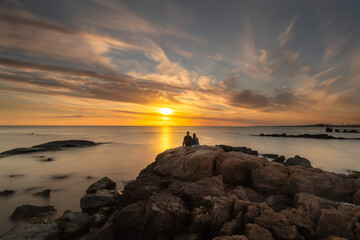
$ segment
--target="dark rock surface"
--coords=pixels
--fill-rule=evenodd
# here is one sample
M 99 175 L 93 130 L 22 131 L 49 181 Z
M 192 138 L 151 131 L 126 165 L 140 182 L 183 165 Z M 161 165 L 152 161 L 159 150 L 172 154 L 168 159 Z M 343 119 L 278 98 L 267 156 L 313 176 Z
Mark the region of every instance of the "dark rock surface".
M 2 190 L 4 191 L 0 191 L 0 196 L 8 196 L 13 194 L 16 192 L 13 190 Z
M 51 191 L 50 189 L 46 189 L 40 192 L 34 193 L 33 196 L 46 197 L 46 198 L 50 197 L 50 193 Z
M 284 162 L 285 166 L 302 166 L 306 168 L 312 168 L 311 162 L 307 159 L 299 156 L 297 154 L 295 157 L 291 158 L 289 158 Z
M 10 156 L 12 155 L 30 153 L 34 152 L 53 151 L 63 150 L 65 149 L 81 147 L 86 147 L 95 146 L 99 144 L 91 141 L 83 140 L 66 140 L 64 141 L 55 141 L 42 144 L 33 146 L 31 147 L 17 148 L 0 153 L 0 157 Z
M 58 227 L 56 223 L 50 223 L 48 224 L 23 224 L 16 227 L 9 232 L 1 236 L 0 237 L 1 240 L 59 240 L 59 231 Z
M 250 149 L 252 148 L 242 147 L 236 147 L 224 145 L 216 145 L 221 148 L 226 152 L 232 151 L 237 152 L 242 152 L 248 154 L 257 156 L 258 155 L 258 151 L 254 150 Z
M 21 205 L 23 206 L 21 206 L 17 207 L 10 217 L 11 219 L 19 221 L 24 221 L 30 223 L 45 223 L 49 221 L 53 214 L 56 210 L 55 207 L 50 205 L 46 206 Z
M 55 221 L 58 226 L 60 233 L 60 238 L 63 239 L 77 239 L 86 234 L 89 232 L 89 226 L 90 218 L 88 214 L 86 213 L 73 212 L 69 210 L 65 210 L 64 215 Z
M 116 189 L 116 183 L 112 181 L 112 180 L 107 177 L 104 177 L 99 180 L 91 185 L 89 187 L 86 191 L 86 193 L 94 193 L 99 190 L 105 189 L 112 190 Z

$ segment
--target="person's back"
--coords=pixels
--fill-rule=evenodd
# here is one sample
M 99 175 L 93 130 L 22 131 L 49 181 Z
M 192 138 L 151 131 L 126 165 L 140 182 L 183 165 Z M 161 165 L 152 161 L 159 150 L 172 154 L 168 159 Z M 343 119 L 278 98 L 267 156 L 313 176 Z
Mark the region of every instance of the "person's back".
M 192 141 L 192 145 L 199 145 L 199 142 L 198 137 L 197 139 L 195 132 L 193 135 Z
M 186 133 L 188 134 L 184 137 L 183 146 L 191 146 L 192 144 L 192 138 L 189 134 L 189 132 Z

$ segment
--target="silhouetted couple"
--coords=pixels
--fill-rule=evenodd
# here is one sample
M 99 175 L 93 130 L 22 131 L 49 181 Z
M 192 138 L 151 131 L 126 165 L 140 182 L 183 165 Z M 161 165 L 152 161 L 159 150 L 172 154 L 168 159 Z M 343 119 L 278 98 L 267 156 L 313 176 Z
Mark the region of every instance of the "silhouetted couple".
M 183 146 L 197 146 L 199 145 L 199 141 L 198 138 L 197 138 L 195 133 L 194 133 L 192 138 L 189 134 L 189 131 L 187 131 L 187 135 L 184 138 L 183 142 Z

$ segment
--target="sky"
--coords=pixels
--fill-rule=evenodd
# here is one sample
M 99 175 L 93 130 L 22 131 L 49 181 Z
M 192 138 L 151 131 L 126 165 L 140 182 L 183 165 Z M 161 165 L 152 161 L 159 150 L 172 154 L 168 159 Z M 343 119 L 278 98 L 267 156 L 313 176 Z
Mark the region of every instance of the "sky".
M 181 1 L 165 0 L 130 0 L 126 1 L 108 0 L 36 0 L 0 0 L 0 125 L 130 125 L 237 126 L 300 125 L 321 123 L 340 124 L 359 124 L 360 118 L 360 0 L 325 1 L 263 0 L 225 0 L 185 0 Z

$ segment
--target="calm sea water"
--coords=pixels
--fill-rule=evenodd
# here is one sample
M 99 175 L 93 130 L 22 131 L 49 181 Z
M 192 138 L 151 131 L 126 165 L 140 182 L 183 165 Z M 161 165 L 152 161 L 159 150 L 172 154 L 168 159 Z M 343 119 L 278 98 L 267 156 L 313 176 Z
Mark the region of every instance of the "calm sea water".
M 0 234 L 4 233 L 17 224 L 8 219 L 17 206 L 25 204 L 40 205 L 54 205 L 58 210 L 54 218 L 61 216 L 64 210 L 80 211 L 79 205 L 81 197 L 90 184 L 103 176 L 107 176 L 116 181 L 118 189 L 122 190 L 125 182 L 136 178 L 139 172 L 154 160 L 157 154 L 167 149 L 180 146 L 186 131 L 196 132 L 201 145 L 212 145 L 223 144 L 235 146 L 246 146 L 259 151 L 261 153 L 275 153 L 290 157 L 298 155 L 308 158 L 314 167 L 339 173 L 346 173 L 350 170 L 360 170 L 360 140 L 333 140 L 286 138 L 256 137 L 249 134 L 272 133 L 300 134 L 305 133 L 324 133 L 325 128 L 307 127 L 0 127 L 0 152 L 19 147 L 27 147 L 51 141 L 77 139 L 89 140 L 109 143 L 93 147 L 59 151 L 55 152 L 34 153 L 0 158 L 0 191 L 7 189 L 14 189 L 16 193 L 8 197 L 0 197 Z M 33 193 L 38 192 L 46 189 L 52 189 L 50 199 L 32 196 Z M 359 133 L 331 133 L 335 136 L 352 137 L 360 137 Z M 36 157 L 41 155 L 54 158 L 53 162 L 42 162 Z M 70 175 L 67 179 L 56 180 L 52 179 L 56 175 Z M 19 176 L 10 178 L 10 174 Z M 93 176 L 93 180 L 86 177 Z

